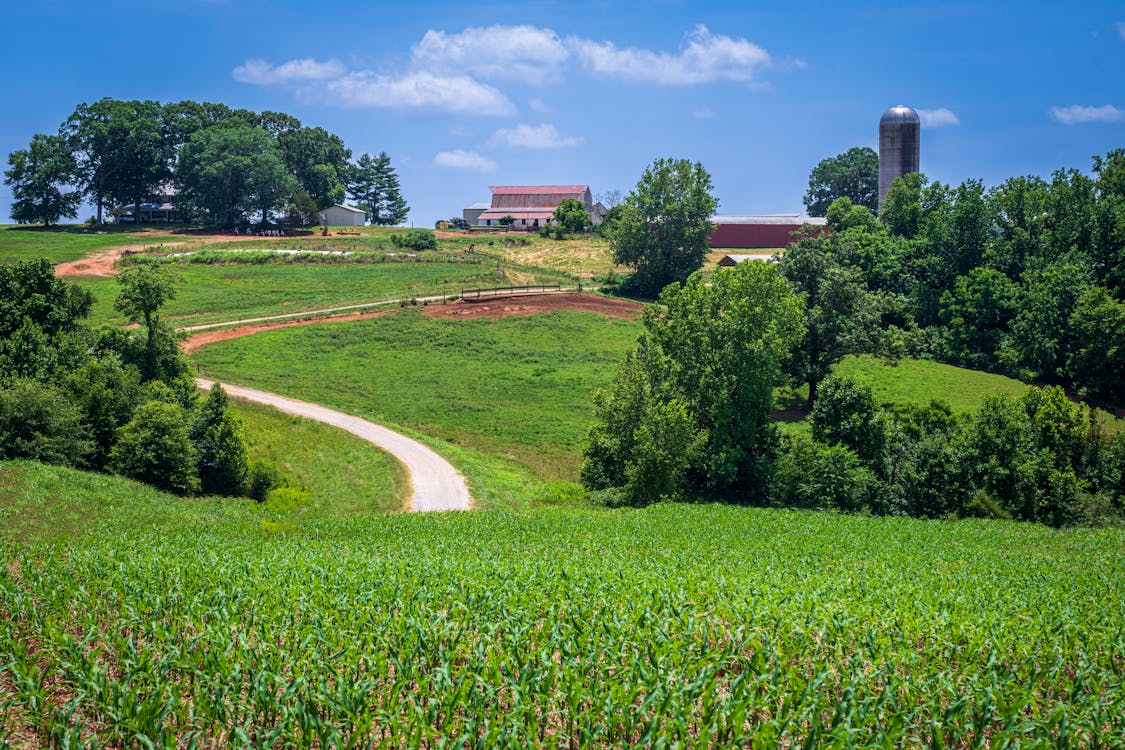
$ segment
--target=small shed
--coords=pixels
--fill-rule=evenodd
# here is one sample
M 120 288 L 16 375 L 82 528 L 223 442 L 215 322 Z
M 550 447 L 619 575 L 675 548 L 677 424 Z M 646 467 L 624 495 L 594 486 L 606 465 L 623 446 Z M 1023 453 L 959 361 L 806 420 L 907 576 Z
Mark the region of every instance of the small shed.
M 321 211 L 319 215 L 321 223 L 330 226 L 362 226 L 366 224 L 366 212 L 357 208 L 336 204 Z
M 746 261 L 761 261 L 772 262 L 775 255 L 767 253 L 731 253 L 723 256 L 716 265 L 721 268 L 728 268 L 736 266 Z
M 487 202 L 477 202 L 465 207 L 462 213 L 462 219 L 470 226 L 477 226 L 480 215 L 491 207 L 491 204 Z

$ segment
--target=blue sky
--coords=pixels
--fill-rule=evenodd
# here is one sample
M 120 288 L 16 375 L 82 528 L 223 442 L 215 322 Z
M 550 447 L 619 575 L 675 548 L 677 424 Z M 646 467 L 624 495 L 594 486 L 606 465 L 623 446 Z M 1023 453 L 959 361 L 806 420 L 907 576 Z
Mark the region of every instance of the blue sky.
M 991 186 L 1012 175 L 1048 174 L 1061 166 L 1089 170 L 1091 156 L 1125 146 L 1125 3 L 902 3 L 891 11 L 875 3 L 675 2 L 366 3 L 338 4 L 264 0 L 183 0 L 173 3 L 43 1 L 5 4 L 5 106 L 0 116 L 0 155 L 25 146 L 34 132 L 53 132 L 78 103 L 105 97 L 219 101 L 238 108 L 281 110 L 340 135 L 355 153 L 387 151 L 399 172 L 414 224 L 425 226 L 489 195 L 489 184 L 589 184 L 594 192 L 632 187 L 647 164 L 661 156 L 697 159 L 712 173 L 721 213 L 799 212 L 809 172 L 819 160 L 857 145 L 876 146 L 878 117 L 890 105 L 905 103 L 923 112 L 921 168 L 929 177 L 952 183 L 975 177 Z M 0 185 L 0 220 L 6 220 L 11 193 Z

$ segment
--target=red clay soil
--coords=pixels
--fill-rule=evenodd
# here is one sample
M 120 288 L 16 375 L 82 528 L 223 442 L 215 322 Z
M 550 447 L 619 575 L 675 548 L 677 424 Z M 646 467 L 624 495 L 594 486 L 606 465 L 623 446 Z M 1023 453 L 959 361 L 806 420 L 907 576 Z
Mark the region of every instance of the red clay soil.
M 644 306 L 634 301 L 604 297 L 586 293 L 557 293 L 551 294 L 510 297 L 480 302 L 470 302 L 460 301 L 445 305 L 433 305 L 426 307 L 423 314 L 429 317 L 465 320 L 485 317 L 494 319 L 514 315 L 531 315 L 561 310 L 591 312 L 614 318 L 638 318 Z
M 182 340 L 179 345 L 185 353 L 189 353 L 203 346 L 246 336 L 269 330 L 315 324 L 345 322 L 363 319 L 368 319 L 385 313 L 385 311 L 373 312 L 358 311 L 334 316 L 269 322 L 224 329 L 209 330 L 194 334 Z
M 58 277 L 81 275 L 107 277 L 116 275 L 118 271 L 116 264 L 120 257 L 127 252 L 141 252 L 159 246 L 169 248 L 189 244 L 183 240 L 164 242 L 163 237 L 192 236 L 185 234 L 172 234 L 168 232 L 149 232 L 135 236 L 149 240 L 143 244 L 113 247 L 95 253 L 89 257 L 56 265 L 55 272 Z M 193 235 L 192 244 L 205 244 L 234 241 L 276 241 L 284 238 L 226 234 Z

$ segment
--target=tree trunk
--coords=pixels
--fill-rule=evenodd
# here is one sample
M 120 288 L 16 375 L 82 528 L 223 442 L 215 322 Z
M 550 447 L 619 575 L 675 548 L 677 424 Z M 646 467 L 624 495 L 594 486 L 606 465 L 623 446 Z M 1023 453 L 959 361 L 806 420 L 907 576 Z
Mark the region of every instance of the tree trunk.
M 811 409 L 813 406 L 817 397 L 818 390 L 820 379 L 811 379 L 808 381 L 809 389 L 809 394 L 807 402 L 807 406 Z

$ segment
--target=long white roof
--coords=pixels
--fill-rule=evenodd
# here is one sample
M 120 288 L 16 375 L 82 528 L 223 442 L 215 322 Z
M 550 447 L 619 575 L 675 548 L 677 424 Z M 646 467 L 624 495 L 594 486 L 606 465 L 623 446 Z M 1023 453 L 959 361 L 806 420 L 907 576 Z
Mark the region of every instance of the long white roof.
M 765 225 L 799 225 L 803 224 L 818 225 L 827 225 L 827 220 L 823 217 L 812 217 L 799 214 L 772 214 L 770 215 L 717 215 L 712 218 L 712 222 L 718 224 L 742 224 Z

